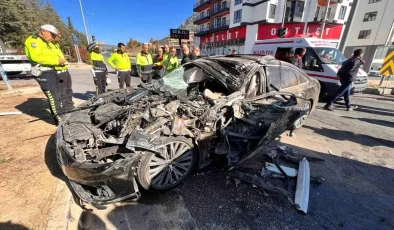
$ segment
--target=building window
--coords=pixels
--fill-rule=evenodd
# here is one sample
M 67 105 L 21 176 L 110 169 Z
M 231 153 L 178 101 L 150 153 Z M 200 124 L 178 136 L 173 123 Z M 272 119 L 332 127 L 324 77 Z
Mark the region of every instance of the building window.
M 372 30 L 364 30 L 360 31 L 358 38 L 359 39 L 368 39 L 370 37 L 371 31 Z
M 378 12 L 376 11 L 374 12 L 370 12 L 365 14 L 363 22 L 371 21 L 375 21 L 376 19 L 377 14 Z
M 296 2 L 295 12 L 294 13 L 294 17 L 301 18 L 302 18 L 303 13 L 304 9 L 304 2 L 299 1 L 301 2 Z
M 339 17 L 337 17 L 341 20 L 344 20 L 345 18 L 346 13 L 347 9 L 347 7 L 345 6 L 341 6 L 340 12 L 339 13 Z
M 269 17 L 270 19 L 274 19 L 275 17 L 276 5 L 274 4 L 270 4 L 269 13 Z
M 316 20 L 318 18 L 320 11 L 320 7 L 317 7 L 316 9 L 315 16 Z
M 242 3 L 244 1 L 242 0 L 235 0 L 234 5 L 234 6 Z
M 328 8 L 327 15 L 327 19 L 330 19 L 331 9 L 332 8 Z M 324 15 L 323 16 L 324 18 Z
M 369 4 L 374 3 L 381 2 L 381 0 L 369 0 Z
M 234 23 L 238 23 L 241 22 L 242 16 L 242 10 L 238 10 L 234 12 Z

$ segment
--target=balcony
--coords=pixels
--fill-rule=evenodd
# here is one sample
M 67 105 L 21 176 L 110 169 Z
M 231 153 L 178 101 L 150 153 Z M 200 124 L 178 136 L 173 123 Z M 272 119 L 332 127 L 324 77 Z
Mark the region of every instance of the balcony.
M 197 36 L 203 36 L 209 33 L 209 31 L 210 31 L 208 27 L 203 27 L 205 28 L 199 28 L 194 35 Z
M 195 25 L 197 25 L 205 23 L 207 20 L 208 19 L 210 18 L 210 14 L 208 10 L 207 13 L 203 15 L 201 15 L 201 14 L 197 16 L 196 20 L 194 22 Z
M 195 5 L 194 3 L 193 11 L 195 12 L 199 12 L 205 9 L 204 6 L 207 8 L 209 7 L 210 0 L 202 0 L 198 1 Z
M 220 14 L 224 12 L 229 12 L 230 10 L 230 2 L 226 2 L 228 1 L 220 3 L 219 3 L 216 8 L 214 7 L 215 8 L 211 10 L 211 16 L 214 16 Z
M 211 33 L 229 29 L 229 20 L 224 20 L 226 21 L 222 21 L 212 25 L 210 31 Z

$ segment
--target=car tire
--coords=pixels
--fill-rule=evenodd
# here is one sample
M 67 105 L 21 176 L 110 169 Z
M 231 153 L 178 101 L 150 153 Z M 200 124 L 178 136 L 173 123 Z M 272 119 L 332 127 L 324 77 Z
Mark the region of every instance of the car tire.
M 328 94 L 327 89 L 324 83 L 323 83 L 319 81 L 321 88 L 320 86 L 319 101 L 323 101 L 327 100 Z
M 163 148 L 167 150 L 165 154 L 170 154 L 165 157 L 165 155 L 161 155 L 150 152 L 145 152 L 141 159 L 141 163 L 137 170 L 137 179 L 141 187 L 149 191 L 161 191 L 170 189 L 175 187 L 188 178 L 195 168 L 198 161 L 198 152 L 191 139 L 189 139 L 182 137 L 169 137 L 165 138 Z M 174 152 L 170 153 L 172 148 Z
M 304 124 L 306 120 L 310 113 L 311 109 L 311 103 L 309 102 L 304 103 L 301 107 L 306 108 L 304 109 L 308 109 L 308 110 L 307 114 L 304 115 L 298 119 L 294 122 L 294 128 L 297 129 L 301 128 Z

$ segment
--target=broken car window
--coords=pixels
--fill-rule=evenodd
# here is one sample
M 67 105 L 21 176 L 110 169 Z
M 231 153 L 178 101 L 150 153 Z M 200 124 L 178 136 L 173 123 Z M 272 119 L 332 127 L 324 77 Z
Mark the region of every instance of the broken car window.
M 294 72 L 291 68 L 283 66 L 281 68 L 281 89 L 282 89 L 294 86 L 298 84 L 298 81 L 296 76 Z
M 279 67 L 280 66 L 267 66 L 266 70 L 267 74 L 267 82 L 268 82 L 267 86 L 269 90 L 268 90 L 269 92 L 276 91 L 274 88 L 270 87 L 271 84 L 278 88 L 279 90 L 281 87 L 281 73 Z

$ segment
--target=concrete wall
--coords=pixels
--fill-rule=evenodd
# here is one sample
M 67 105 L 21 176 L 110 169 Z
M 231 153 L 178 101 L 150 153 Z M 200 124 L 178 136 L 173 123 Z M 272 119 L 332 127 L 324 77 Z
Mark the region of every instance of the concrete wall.
M 382 45 L 386 44 L 393 26 L 394 16 L 394 0 L 382 0 L 381 2 L 373 3 L 369 4 L 367 0 L 358 1 L 358 7 L 354 17 L 353 22 L 347 37 L 347 45 L 358 46 L 363 46 Z M 374 11 L 378 11 L 375 21 L 363 22 L 365 14 Z M 371 32 L 369 39 L 358 39 L 359 34 L 361 30 L 369 30 L 370 28 Z

